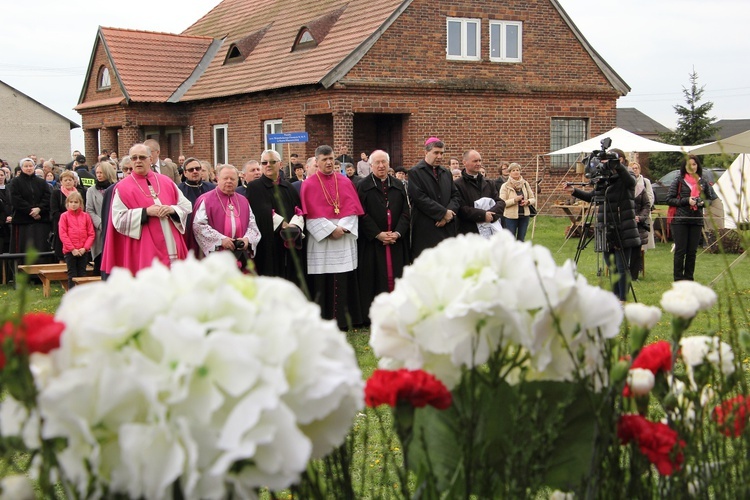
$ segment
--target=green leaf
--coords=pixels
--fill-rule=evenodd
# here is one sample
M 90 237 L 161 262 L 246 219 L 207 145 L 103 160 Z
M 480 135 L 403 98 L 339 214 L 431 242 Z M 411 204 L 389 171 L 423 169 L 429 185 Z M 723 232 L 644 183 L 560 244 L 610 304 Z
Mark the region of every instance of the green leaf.
M 536 390 L 549 404 L 557 406 L 557 411 L 562 412 L 556 437 L 552 443 L 552 450 L 548 458 L 547 468 L 544 477 L 544 483 L 551 488 L 569 491 L 579 484 L 589 471 L 594 447 L 596 420 L 592 400 L 581 385 L 572 383 L 554 382 L 528 383 L 526 390 Z

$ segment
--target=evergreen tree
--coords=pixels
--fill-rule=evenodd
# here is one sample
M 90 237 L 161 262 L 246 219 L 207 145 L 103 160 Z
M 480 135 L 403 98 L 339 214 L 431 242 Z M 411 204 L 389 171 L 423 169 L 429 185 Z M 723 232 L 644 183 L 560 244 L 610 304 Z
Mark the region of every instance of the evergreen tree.
M 709 142 L 718 129 L 712 125 L 716 118 L 708 116 L 714 104 L 710 101 L 700 104 L 704 91 L 705 86 L 698 86 L 698 74 L 694 69 L 690 76 L 690 88 L 683 87 L 683 93 L 685 98 L 686 106 L 679 105 L 672 106 L 678 116 L 677 127 L 675 131 L 661 134 L 661 138 L 664 142 L 681 145 L 694 145 Z M 658 153 L 650 157 L 650 168 L 653 178 L 657 179 L 672 170 L 679 167 L 683 159 L 682 153 Z
M 708 116 L 713 107 L 713 103 L 709 101 L 702 104 L 698 104 L 702 97 L 705 86 L 698 87 L 698 75 L 694 70 L 690 75 L 690 89 L 683 87 L 683 92 L 687 106 L 675 105 L 674 109 L 678 116 L 677 128 L 675 134 L 680 145 L 693 145 L 705 143 L 710 141 L 718 129 L 711 124 L 715 121 L 715 117 Z

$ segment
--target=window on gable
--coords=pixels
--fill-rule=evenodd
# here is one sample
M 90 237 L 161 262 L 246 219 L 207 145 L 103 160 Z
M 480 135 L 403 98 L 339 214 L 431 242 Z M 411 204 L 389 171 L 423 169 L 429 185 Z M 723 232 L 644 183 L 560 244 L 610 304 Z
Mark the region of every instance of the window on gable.
M 552 118 L 551 123 L 551 127 L 550 146 L 552 152 L 578 143 L 587 139 L 588 135 L 588 120 L 579 118 Z M 557 155 L 551 156 L 551 167 L 568 169 L 574 162 L 578 160 L 578 154 L 571 154 L 569 155 Z
M 447 18 L 447 45 L 446 49 L 447 59 L 452 60 L 467 60 L 476 61 L 480 60 L 480 19 Z
M 297 42 L 294 44 L 293 51 L 303 49 L 316 47 L 317 43 L 308 28 L 303 28 L 298 35 Z
M 102 66 L 99 71 L 98 83 L 97 90 L 106 90 L 111 88 L 111 83 L 110 74 L 108 68 L 104 66 Z
M 490 21 L 490 60 L 497 62 L 522 62 L 522 23 L 515 21 Z

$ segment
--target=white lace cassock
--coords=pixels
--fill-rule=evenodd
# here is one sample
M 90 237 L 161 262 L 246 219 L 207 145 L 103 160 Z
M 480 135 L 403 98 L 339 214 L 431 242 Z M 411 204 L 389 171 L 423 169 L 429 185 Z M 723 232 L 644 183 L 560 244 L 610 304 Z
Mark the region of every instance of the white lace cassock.
M 349 272 L 357 268 L 358 264 L 357 242 L 358 232 L 358 216 L 352 215 L 339 219 L 316 218 L 307 220 L 307 229 L 312 237 L 307 243 L 307 265 L 309 274 L 328 274 Z M 349 231 L 342 238 L 335 240 L 327 237 L 334 231 L 339 226 Z
M 196 241 L 205 255 L 215 251 L 217 247 L 221 246 L 223 238 L 228 237 L 216 229 L 209 224 L 208 215 L 205 207 L 205 203 L 200 203 L 195 212 L 193 218 L 193 231 Z M 249 217 L 247 229 L 245 233 L 242 237 L 247 237 L 250 244 L 250 256 L 255 255 L 257 245 L 261 238 L 261 235 L 256 223 L 254 214 L 251 208 L 249 208 Z M 236 233 L 235 217 L 231 217 L 232 230 L 232 234 Z
M 120 199 L 118 191 L 114 192 L 111 208 L 111 217 L 115 230 L 124 235 L 137 240 L 141 238 L 142 228 L 142 215 L 146 208 L 128 208 Z M 178 203 L 170 206 L 174 209 L 179 220 L 175 220 L 171 216 L 158 219 L 164 235 L 170 260 L 174 260 L 178 258 L 177 246 L 169 224 L 173 224 L 180 234 L 184 234 L 187 219 L 192 210 L 192 204 L 178 189 Z M 154 205 L 163 205 L 150 184 L 149 189 L 151 196 L 154 200 Z

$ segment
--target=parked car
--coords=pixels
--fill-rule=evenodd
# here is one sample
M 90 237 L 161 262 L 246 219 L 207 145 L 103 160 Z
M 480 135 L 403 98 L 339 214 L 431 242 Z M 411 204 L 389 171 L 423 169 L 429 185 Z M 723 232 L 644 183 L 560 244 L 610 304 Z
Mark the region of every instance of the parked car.
M 652 186 L 655 200 L 655 204 L 665 205 L 669 189 L 675 178 L 677 178 L 681 170 L 677 169 L 672 171 L 665 175 L 657 181 L 652 182 Z M 720 176 L 724 173 L 726 169 L 720 168 L 704 168 L 702 172 L 702 177 L 712 186 Z

